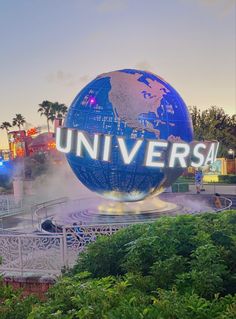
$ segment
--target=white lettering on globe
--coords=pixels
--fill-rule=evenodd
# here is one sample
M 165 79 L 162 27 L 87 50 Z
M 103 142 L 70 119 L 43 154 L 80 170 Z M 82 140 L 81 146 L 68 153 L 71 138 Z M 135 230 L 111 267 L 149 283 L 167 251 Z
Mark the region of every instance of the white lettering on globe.
M 144 162 L 144 166 L 162 168 L 168 167 L 173 168 L 178 166 L 184 168 L 188 166 L 198 167 L 211 164 L 216 160 L 219 144 L 218 142 L 201 142 L 197 143 L 173 142 L 157 140 L 147 140 Z M 86 150 L 91 159 L 97 160 L 100 159 L 103 161 L 111 161 L 110 157 L 112 145 L 112 135 L 106 135 L 95 133 L 92 138 L 86 133 L 80 130 L 58 127 L 56 133 L 56 147 L 58 151 L 65 153 L 74 152 L 77 157 L 84 157 L 84 150 Z M 117 142 L 124 164 L 128 165 L 133 162 L 144 141 L 143 139 L 136 139 L 130 151 L 127 149 L 126 138 L 117 135 Z M 103 148 L 101 151 L 100 148 L 101 142 L 103 142 Z

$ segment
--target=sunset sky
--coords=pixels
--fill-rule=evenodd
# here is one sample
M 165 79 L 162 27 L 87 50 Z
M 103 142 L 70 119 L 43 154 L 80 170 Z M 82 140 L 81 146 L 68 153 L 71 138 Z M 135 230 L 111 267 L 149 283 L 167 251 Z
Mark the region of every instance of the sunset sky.
M 69 106 L 74 97 L 82 87 L 100 73 L 123 68 L 135 68 L 149 70 L 164 78 L 181 94 L 187 105 L 197 105 L 203 109 L 213 105 L 224 107 L 225 111 L 231 114 L 236 113 L 236 0 L 230 0 L 119 0 L 0 0 L 0 122 L 11 121 L 15 113 L 21 113 L 29 123 L 34 125 L 46 123 L 37 113 L 38 104 L 44 100 L 58 101 Z M 0 147 L 5 135 L 0 131 Z

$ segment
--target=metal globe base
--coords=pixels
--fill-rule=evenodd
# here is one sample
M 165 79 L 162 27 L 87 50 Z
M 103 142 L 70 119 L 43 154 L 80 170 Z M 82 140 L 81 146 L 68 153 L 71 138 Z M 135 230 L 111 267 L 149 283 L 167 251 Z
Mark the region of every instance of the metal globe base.
M 135 202 L 118 202 L 104 201 L 99 205 L 98 206 L 98 213 L 103 215 L 107 215 L 123 216 L 127 214 L 137 215 L 142 214 L 156 213 L 161 212 L 161 213 L 169 211 L 177 208 L 179 206 L 173 203 L 167 202 L 166 202 L 157 197 L 153 198 L 150 197 L 146 199 L 141 201 Z
M 163 215 L 169 215 L 181 210 L 182 206 L 175 203 L 174 202 L 164 201 L 157 197 L 153 198 L 150 197 L 142 201 L 136 202 L 115 202 L 98 197 L 93 198 L 87 198 L 70 201 L 55 211 L 52 215 L 52 221 L 54 224 L 59 226 L 66 225 L 82 224 L 87 225 L 103 224 L 124 223 L 143 222 L 153 220 Z

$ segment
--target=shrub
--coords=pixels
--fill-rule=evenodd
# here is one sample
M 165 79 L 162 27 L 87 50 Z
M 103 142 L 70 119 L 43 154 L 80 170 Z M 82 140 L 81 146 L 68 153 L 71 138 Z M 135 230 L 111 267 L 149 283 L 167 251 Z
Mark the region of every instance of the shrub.
M 236 222 L 236 211 L 229 211 L 218 214 L 206 214 L 195 216 L 164 217 L 151 224 L 133 226 L 114 234 L 111 238 L 101 237 L 94 243 L 89 246 L 86 252 L 81 255 L 72 273 L 75 274 L 82 271 L 89 271 L 93 277 L 100 278 L 103 276 L 118 275 L 123 275 L 127 273 L 140 274 L 144 277 L 151 278 L 152 286 L 164 289 L 171 289 L 177 285 L 179 291 L 186 292 L 193 291 L 200 296 L 210 299 L 217 293 L 223 296 L 227 294 L 236 294 L 236 230 L 235 226 Z
M 127 247 L 127 243 L 130 243 L 134 240 L 142 236 L 148 227 L 148 225 L 141 224 L 139 225 L 135 225 L 118 231 L 115 235 L 108 238 L 104 236 L 100 236 L 98 239 L 99 244 L 95 245 L 91 244 L 89 247 L 89 253 L 85 252 L 80 254 L 79 261 L 76 266 L 72 270 L 72 274 L 79 273 L 79 272 L 88 271 L 94 276 L 107 276 L 111 275 L 124 274 L 125 272 L 122 266 L 123 260 Z
M 56 318 L 65 319 L 120 319 L 191 319 L 231 319 L 235 318 L 236 310 L 236 297 L 230 296 L 222 297 L 214 296 L 212 300 L 205 299 L 192 292 L 180 293 L 177 289 L 167 290 L 157 289 L 148 294 L 142 290 L 138 283 L 144 281 L 141 275 L 127 275 L 122 278 L 109 276 L 97 279 L 86 277 L 82 273 L 71 277 L 64 277 L 51 289 L 48 300 L 43 304 L 34 307 L 27 319 L 52 319 Z
M 236 175 L 219 175 L 219 182 L 232 184 L 236 184 Z
M 4 294 L 0 296 L 1 306 L 0 319 L 17 319 L 119 319 L 232 319 L 236 318 L 236 283 L 235 279 L 236 261 L 236 211 L 230 211 L 217 214 L 207 214 L 196 216 L 185 216 L 161 218 L 152 224 L 135 225 L 122 230 L 110 237 L 101 237 L 94 243 L 89 245 L 87 250 L 79 256 L 77 264 L 71 271 L 60 278 L 54 287 L 50 289 L 47 300 L 43 303 L 29 299 L 24 299 L 18 294 L 8 293 L 5 287 Z
M 3 319 L 26 319 L 30 312 L 31 312 L 33 305 L 37 303 L 37 298 L 34 296 L 23 297 L 21 290 L 13 290 L 13 288 L 9 286 L 5 286 L 2 280 L 0 278 L 0 318 Z

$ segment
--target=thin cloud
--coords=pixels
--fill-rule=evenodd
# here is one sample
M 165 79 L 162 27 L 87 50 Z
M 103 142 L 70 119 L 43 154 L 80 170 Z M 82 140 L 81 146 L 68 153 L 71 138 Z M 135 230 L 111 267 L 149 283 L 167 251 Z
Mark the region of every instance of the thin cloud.
M 203 5 L 204 5 L 210 10 L 216 10 L 220 11 L 220 15 L 222 16 L 226 16 L 232 12 L 236 10 L 236 1 L 234 0 L 199 0 L 199 2 Z
M 54 73 L 51 73 L 46 76 L 46 79 L 50 82 L 65 82 L 70 80 L 74 78 L 73 74 L 69 73 L 59 70 Z
M 100 2 L 97 7 L 97 11 L 101 13 L 109 13 L 116 12 L 124 10 L 127 6 L 127 0 L 104 0 Z
M 59 84 L 70 87 L 77 85 L 82 83 L 83 84 L 89 81 L 89 76 L 87 75 L 86 74 L 81 76 L 77 75 L 67 72 L 61 71 L 63 70 L 59 70 L 54 73 L 51 73 L 46 76 L 46 80 L 50 83 L 54 83 Z

